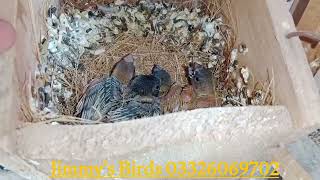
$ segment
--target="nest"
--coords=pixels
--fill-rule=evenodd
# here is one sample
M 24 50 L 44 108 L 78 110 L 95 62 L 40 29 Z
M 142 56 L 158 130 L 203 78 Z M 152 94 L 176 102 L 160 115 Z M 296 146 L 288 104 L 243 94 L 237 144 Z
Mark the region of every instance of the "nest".
M 273 105 L 274 101 L 272 94 L 272 89 L 274 85 L 272 76 L 268 82 L 263 83 L 255 81 L 254 77 L 246 67 L 240 65 L 237 60 L 237 56 L 245 53 L 247 50 L 244 44 L 240 45 L 236 48 L 236 32 L 230 9 L 230 2 L 223 0 L 193 1 L 187 1 L 177 0 L 175 1 L 169 1 L 179 7 L 199 7 L 207 15 L 214 19 L 223 18 L 223 23 L 219 24 L 219 29 L 221 37 L 217 44 L 221 41 L 225 43 L 214 58 L 211 54 L 198 49 L 204 46 L 203 42 L 197 42 L 197 37 L 193 36 L 180 43 L 174 43 L 170 41 L 163 41 L 171 36 L 164 33 L 156 35 L 149 34 L 137 36 L 129 32 L 121 32 L 114 36 L 112 43 L 108 43 L 104 40 L 97 40 L 94 46 L 90 51 L 75 47 L 70 48 L 76 52 L 70 57 L 78 60 L 76 67 L 63 69 L 54 67 L 45 67 L 39 66 L 39 76 L 38 80 L 43 81 L 38 87 L 33 87 L 33 105 L 29 106 L 30 102 L 25 101 L 23 107 L 23 111 L 26 116 L 28 121 L 33 122 L 43 121 L 46 122 L 57 122 L 62 121 L 68 123 L 79 123 L 79 118 L 72 117 L 75 111 L 76 106 L 83 92 L 85 87 L 91 80 L 108 75 L 115 62 L 125 55 L 130 53 L 138 57 L 137 68 L 137 74 L 149 74 L 154 64 L 157 64 L 163 67 L 168 71 L 175 82 L 181 85 L 188 84 L 183 67 L 191 61 L 195 61 L 205 65 L 213 69 L 214 79 L 217 83 L 216 91 L 216 95 L 222 102 L 219 106 Z M 111 0 L 80 1 L 76 0 L 65 0 L 61 2 L 62 11 L 67 14 L 71 11 L 83 10 L 110 3 Z M 65 90 L 61 93 L 68 96 L 67 98 L 56 97 L 56 103 L 51 103 L 51 107 L 54 107 L 56 112 L 53 113 L 44 106 L 50 106 L 50 102 L 45 103 L 41 101 L 41 96 L 36 90 L 41 88 L 46 92 L 46 87 L 55 88 L 55 86 L 61 87 Z M 47 52 L 50 47 L 50 43 L 43 41 L 40 47 L 45 62 L 52 52 Z M 136 0 L 126 2 L 130 5 L 138 4 Z M 50 73 L 41 71 L 41 69 L 53 69 Z M 80 123 L 98 123 L 84 120 Z M 81 56 L 77 58 L 77 52 L 81 52 Z M 52 58 L 61 59 L 62 55 Z M 39 101 L 42 106 L 39 110 Z M 61 75 L 54 74 L 58 71 Z M 120 0 L 114 3 L 122 3 Z M 51 11 L 49 7 L 48 17 Z M 70 67 L 70 63 L 65 66 Z
M 183 66 L 189 62 L 189 59 L 183 54 L 179 48 L 164 45 L 152 37 L 134 37 L 127 34 L 122 34 L 116 41 L 114 45 L 104 48 L 105 52 L 96 57 L 82 57 L 81 62 L 81 70 L 72 70 L 66 71 L 66 83 L 75 93 L 70 99 L 59 107 L 59 111 L 63 114 L 72 116 L 74 114 L 76 105 L 80 98 L 85 86 L 93 79 L 100 78 L 109 74 L 114 64 L 127 54 L 131 53 L 138 58 L 137 62 L 136 71 L 137 74 L 150 74 L 152 68 L 155 63 L 166 69 L 170 74 L 174 81 L 182 85 L 187 84 L 187 80 L 184 74 Z

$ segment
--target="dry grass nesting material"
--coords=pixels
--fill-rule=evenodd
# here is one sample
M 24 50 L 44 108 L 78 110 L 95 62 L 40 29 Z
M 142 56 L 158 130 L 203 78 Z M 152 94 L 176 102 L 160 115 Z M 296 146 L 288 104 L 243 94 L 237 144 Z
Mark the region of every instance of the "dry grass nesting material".
M 231 17 L 230 15 L 231 13 L 229 8 L 228 10 L 230 4 L 229 0 L 150 0 L 153 2 L 165 2 L 173 4 L 178 7 L 189 8 L 189 9 L 193 8 L 198 7 L 202 8 L 207 14 L 211 16 L 218 15 L 222 15 L 229 18 Z M 124 3 L 129 5 L 133 5 L 140 1 L 138 0 L 60 0 L 60 3 L 61 7 L 68 6 L 78 9 L 83 10 L 93 7 L 97 5 L 103 5 L 111 3 L 121 4 Z
M 48 74 L 44 75 L 47 82 L 43 83 L 52 88 L 58 80 L 64 88 L 72 92 L 71 98 L 62 99 L 51 97 L 54 101 L 59 102 L 53 105 L 55 105 L 59 115 L 47 116 L 47 114 L 40 111 L 28 106 L 23 105 L 23 110 L 29 122 L 57 122 L 62 121 L 68 124 L 73 124 L 79 122 L 79 118 L 72 117 L 75 111 L 76 106 L 83 92 L 86 85 L 93 79 L 109 75 L 111 69 L 116 62 L 125 55 L 130 53 L 138 57 L 137 66 L 137 74 L 149 74 L 154 64 L 157 64 L 165 68 L 171 75 L 174 81 L 182 85 L 188 84 L 183 67 L 191 61 L 196 61 L 213 68 L 214 79 L 217 83 L 216 94 L 223 104 L 220 106 L 271 105 L 275 102 L 272 94 L 274 85 L 273 77 L 266 83 L 257 82 L 251 72 L 237 63 L 237 54 L 246 53 L 243 47 L 235 48 L 236 36 L 236 26 L 232 19 L 229 0 L 216 0 L 190 1 L 176 0 L 171 2 L 176 5 L 186 7 L 201 7 L 203 12 L 214 19 L 221 17 L 223 18 L 223 23 L 219 25 L 220 41 L 224 41 L 225 45 L 219 47 L 219 54 L 215 64 L 212 64 L 211 55 L 199 49 L 205 44 L 197 42 L 197 38 L 192 36 L 187 42 L 175 44 L 163 40 L 173 35 L 168 34 L 162 34 L 142 36 L 136 36 L 129 32 L 122 32 L 117 35 L 112 43 L 105 42 L 99 40 L 95 45 L 101 53 L 94 55 L 86 50 L 79 59 L 79 64 L 77 68 L 69 68 L 63 69 L 63 76 L 59 75 L 61 68 L 55 65 L 50 65 L 45 68 L 52 70 Z M 68 14 L 69 8 L 72 12 L 76 9 L 83 10 L 98 5 L 109 3 L 113 0 L 95 0 L 91 1 L 69 0 L 61 1 L 62 10 Z M 49 45 L 45 43 L 40 48 L 45 60 L 50 59 L 48 50 L 50 46 L 50 40 Z M 81 123 L 97 123 L 82 120 Z M 128 3 L 133 4 L 138 1 L 133 0 Z M 213 45 L 220 43 L 216 40 L 209 48 Z M 55 29 L 48 30 L 54 33 Z M 81 50 L 71 47 L 75 50 L 80 51 Z M 185 53 L 190 50 L 193 53 Z M 61 55 L 57 57 L 65 57 Z M 24 104 L 28 104 L 27 100 Z
M 174 81 L 182 85 L 186 85 L 187 80 L 184 74 L 183 65 L 186 65 L 190 60 L 181 52 L 180 48 L 164 45 L 158 40 L 151 37 L 136 37 L 126 34 L 124 34 L 117 39 L 114 45 L 105 47 L 105 52 L 96 57 L 82 57 L 80 70 L 72 70 L 65 72 L 67 83 L 75 94 L 66 102 L 59 107 L 59 111 L 63 114 L 68 115 L 73 115 L 76 105 L 80 98 L 85 86 L 93 79 L 105 76 L 109 74 L 114 64 L 124 56 L 131 52 L 134 56 L 138 57 L 136 73 L 139 74 L 149 74 L 154 64 L 157 64 L 165 68 L 170 74 Z

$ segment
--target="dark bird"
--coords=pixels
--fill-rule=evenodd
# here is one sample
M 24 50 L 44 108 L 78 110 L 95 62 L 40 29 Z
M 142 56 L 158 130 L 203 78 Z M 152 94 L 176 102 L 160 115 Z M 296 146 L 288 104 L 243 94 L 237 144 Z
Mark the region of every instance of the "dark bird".
M 123 90 L 125 85 L 134 77 L 135 73 L 135 67 L 134 62 L 135 60 L 133 56 L 129 54 L 121 59 L 120 61 L 115 64 L 111 72 L 109 77 L 105 77 L 100 79 L 93 80 L 85 89 L 86 89 L 83 95 L 78 104 L 77 109 L 75 115 L 84 119 L 94 120 L 98 120 L 102 121 L 105 117 L 107 113 L 119 107 L 120 103 L 123 99 Z
M 172 79 L 169 73 L 163 68 L 158 65 L 154 65 L 153 69 L 152 70 L 152 75 L 156 77 L 160 80 L 161 85 L 160 90 L 160 96 L 166 95 L 170 89 L 173 84 Z
M 128 89 L 128 93 L 126 96 L 130 98 L 138 95 L 141 96 L 147 96 L 151 97 L 152 96 L 157 97 L 159 96 L 161 87 L 160 88 L 161 82 L 157 77 L 156 77 L 152 75 L 139 75 L 135 77 L 129 82 Z
M 161 111 L 160 106 L 160 101 L 159 96 L 161 87 L 160 86 L 160 80 L 152 75 L 138 75 L 129 83 L 127 92 L 126 93 L 125 98 L 120 107 L 108 113 L 106 121 L 109 122 L 118 122 L 125 121 L 147 117 L 151 117 L 156 115 L 160 115 Z

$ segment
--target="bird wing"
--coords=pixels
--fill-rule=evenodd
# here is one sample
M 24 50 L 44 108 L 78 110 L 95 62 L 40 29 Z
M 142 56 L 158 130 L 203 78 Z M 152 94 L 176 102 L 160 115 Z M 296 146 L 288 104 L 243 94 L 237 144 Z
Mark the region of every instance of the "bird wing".
M 117 108 L 117 106 L 122 99 L 122 86 L 120 82 L 114 77 L 112 76 L 108 78 L 104 78 L 96 82 L 89 86 L 86 92 L 79 102 L 77 111 L 79 115 L 80 114 L 81 114 L 81 118 L 85 119 L 96 120 L 103 118 L 107 113 L 109 111 L 113 109 L 113 108 Z
M 88 93 L 94 89 L 98 86 L 99 87 L 101 87 L 103 82 L 104 78 L 100 78 L 102 79 L 96 79 L 92 80 L 89 84 L 86 85 L 83 92 L 82 91 L 82 96 L 79 101 L 77 105 L 76 110 L 75 116 L 79 116 L 82 112 L 85 101 Z
M 160 115 L 161 111 L 160 103 L 158 99 L 154 98 L 154 100 L 150 102 L 143 101 L 135 99 L 132 100 L 115 110 L 108 113 L 107 118 L 109 122 L 114 122 L 127 121 L 140 118 L 147 117 L 151 117 L 156 115 Z
M 169 113 L 176 112 L 180 110 L 181 106 L 181 100 L 182 96 L 181 94 L 183 89 L 180 85 L 174 84 L 170 89 L 168 93 L 164 96 L 161 97 L 161 107 L 162 111 L 164 114 Z

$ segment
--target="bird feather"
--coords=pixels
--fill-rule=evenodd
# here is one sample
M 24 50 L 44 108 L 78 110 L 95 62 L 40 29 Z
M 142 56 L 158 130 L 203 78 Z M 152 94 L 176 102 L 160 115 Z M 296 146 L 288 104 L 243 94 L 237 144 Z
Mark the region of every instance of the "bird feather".
M 140 97 L 137 97 L 133 100 L 129 101 L 119 108 L 113 111 L 109 112 L 107 117 L 109 122 L 114 122 L 127 121 L 140 118 L 147 117 L 151 117 L 156 115 L 160 115 L 161 111 L 160 102 L 158 98 L 152 98 L 152 100 L 148 99 L 150 98 L 145 99 Z
M 97 81 L 93 81 L 88 87 L 84 95 L 81 99 L 78 105 L 77 112 L 76 114 L 80 115 L 81 113 L 81 118 L 86 119 L 95 120 L 99 120 L 99 114 L 103 116 L 104 116 L 110 111 L 117 108 L 118 102 L 122 100 L 122 93 L 123 91 L 121 82 L 116 78 L 116 77 L 112 76 L 111 77 L 103 78 Z

